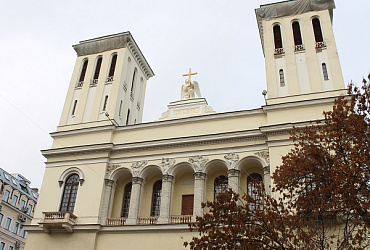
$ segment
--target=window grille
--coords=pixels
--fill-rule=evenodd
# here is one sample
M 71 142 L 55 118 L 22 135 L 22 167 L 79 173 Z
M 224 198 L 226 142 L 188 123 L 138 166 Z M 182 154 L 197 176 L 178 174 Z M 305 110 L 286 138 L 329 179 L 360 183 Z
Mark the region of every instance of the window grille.
M 62 201 L 60 207 L 60 211 L 73 212 L 74 210 L 76 199 L 79 183 L 79 176 L 76 174 L 72 174 L 72 175 L 68 177 L 65 183 L 62 199 Z

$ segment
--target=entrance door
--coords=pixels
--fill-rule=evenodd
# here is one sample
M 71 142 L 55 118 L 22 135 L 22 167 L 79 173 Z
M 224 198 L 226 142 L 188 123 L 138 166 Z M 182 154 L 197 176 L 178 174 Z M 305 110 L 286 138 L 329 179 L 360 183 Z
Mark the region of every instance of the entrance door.
M 194 195 L 182 195 L 182 208 L 181 215 L 193 215 L 193 209 L 194 199 Z

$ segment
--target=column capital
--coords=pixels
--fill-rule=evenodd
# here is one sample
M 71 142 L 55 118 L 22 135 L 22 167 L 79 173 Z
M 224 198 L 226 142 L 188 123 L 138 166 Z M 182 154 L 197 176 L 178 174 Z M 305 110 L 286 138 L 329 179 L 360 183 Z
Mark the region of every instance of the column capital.
M 206 173 L 202 172 L 196 172 L 192 175 L 196 178 L 194 179 L 203 180 L 204 180 L 206 176 Z
M 162 182 L 173 182 L 174 178 L 174 176 L 167 174 L 163 175 L 162 176 Z
M 106 179 L 104 179 L 106 187 L 107 186 L 108 186 L 112 187 L 114 183 L 114 180 Z
M 132 184 L 140 184 L 141 185 L 143 181 L 143 178 L 137 177 L 132 177 Z
M 265 175 L 268 174 L 270 174 L 270 166 L 268 165 L 264 167 L 263 166 L 263 171 Z
M 231 176 L 239 176 L 240 172 L 240 170 L 236 169 L 229 169 L 228 171 L 228 175 Z

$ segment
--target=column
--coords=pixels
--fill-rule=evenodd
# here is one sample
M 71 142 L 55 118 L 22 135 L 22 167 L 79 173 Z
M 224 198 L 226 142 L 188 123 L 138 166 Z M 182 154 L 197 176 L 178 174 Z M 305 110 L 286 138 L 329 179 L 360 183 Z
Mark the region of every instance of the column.
M 270 170 L 270 166 L 265 166 L 264 168 L 263 166 L 263 170 L 264 176 L 263 178 L 264 182 L 265 191 L 267 194 L 271 194 L 271 185 Z
M 139 209 L 141 197 L 141 191 L 142 187 L 143 179 L 139 177 L 133 177 L 132 180 L 132 185 L 130 201 L 128 217 L 126 221 L 126 224 L 131 225 L 135 225 L 137 224 L 137 220 L 139 213 Z
M 194 175 L 195 179 L 194 186 L 194 197 L 193 216 L 192 221 L 195 221 L 196 216 L 203 216 L 203 209 L 201 205 L 202 202 L 204 202 L 205 184 L 205 180 L 206 174 L 202 172 L 195 172 Z
M 107 221 L 109 211 L 111 194 L 112 193 L 112 189 L 114 182 L 114 181 L 109 179 L 105 179 L 105 186 L 103 199 L 101 208 L 100 223 L 100 224 L 104 225 L 108 222 Z
M 172 192 L 173 182 L 174 176 L 166 174 L 162 176 L 162 184 L 161 197 L 160 214 L 158 220 L 158 224 L 168 224 L 170 220 L 170 212 L 172 196 Z
M 232 189 L 235 193 L 239 193 L 239 179 L 240 171 L 237 169 L 229 169 L 228 172 L 228 187 Z

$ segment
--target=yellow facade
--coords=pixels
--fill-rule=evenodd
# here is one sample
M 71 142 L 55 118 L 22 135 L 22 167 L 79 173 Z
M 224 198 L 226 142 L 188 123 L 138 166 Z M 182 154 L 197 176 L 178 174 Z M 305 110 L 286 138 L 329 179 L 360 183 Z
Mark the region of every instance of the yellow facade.
M 343 80 L 331 25 L 331 7 L 324 7 L 316 11 L 304 10 L 299 14 L 287 14 L 274 17 L 261 15 L 266 8 L 273 8 L 286 3 L 278 3 L 256 9 L 257 19 L 266 63 L 267 85 L 267 104 L 257 109 L 223 113 L 183 114 L 182 118 L 167 119 L 148 123 L 140 123 L 143 110 L 138 108 L 144 101 L 146 81 L 154 75 L 139 49 L 123 42 L 120 46 L 108 46 L 109 50 L 100 52 L 100 43 L 110 44 L 113 39 L 134 41 L 129 32 L 85 41 L 76 46 L 87 51 L 78 56 L 59 126 L 52 134 L 54 141 L 52 148 L 42 152 L 47 159 L 46 169 L 37 208 L 31 226 L 26 227 L 29 232 L 26 249 L 107 249 L 114 247 L 125 249 L 183 249 L 182 243 L 197 233 L 189 232 L 187 223 L 195 220 L 195 216 L 204 214 L 200 202 L 214 201 L 215 183 L 222 176 L 227 178 L 227 186 L 242 194 L 247 192 L 248 178 L 252 173 L 260 175 L 268 193 L 273 185 L 270 178 L 276 167 L 281 164 L 281 158 L 293 147 L 288 132 L 294 126 L 306 126 L 313 120 L 322 119 L 322 112 L 331 110 L 334 98 L 345 93 Z M 76 87 L 83 62 L 87 57 L 91 61 L 103 55 L 102 75 L 97 86 L 85 85 Z M 71 211 L 65 211 L 64 199 L 70 176 L 79 176 L 74 188 L 76 196 Z M 117 53 L 116 82 L 103 83 L 110 62 L 104 58 Z M 275 54 L 273 28 L 276 23 L 280 24 L 285 53 Z M 290 28 L 293 21 L 299 21 L 304 48 L 293 44 Z M 315 43 L 312 27 L 312 18 L 319 18 L 325 43 Z M 130 98 L 130 82 L 134 83 L 133 67 L 138 70 L 138 75 L 144 80 L 134 96 Z M 190 196 L 193 200 L 192 214 L 185 214 L 185 197 Z M 136 121 L 121 114 L 121 110 L 136 110 Z M 158 180 L 161 184 L 159 204 L 155 207 L 155 191 Z M 325 63 L 329 80 L 323 78 L 320 66 Z M 285 83 L 278 79 L 280 67 L 284 70 Z M 107 110 L 102 110 L 102 102 L 109 95 Z M 94 66 L 86 69 L 87 78 L 94 73 Z M 126 187 L 130 187 L 130 197 L 125 201 Z M 191 99 L 180 104 L 189 109 Z M 75 100 L 79 101 L 75 112 L 71 112 Z M 136 58 L 135 63 L 128 64 L 128 57 Z M 90 97 L 94 87 L 94 97 Z M 85 48 L 86 42 L 91 47 Z

